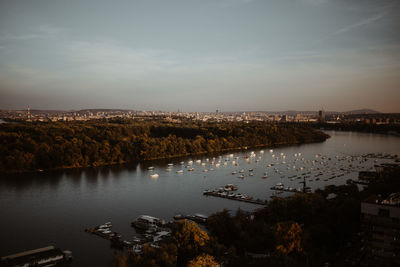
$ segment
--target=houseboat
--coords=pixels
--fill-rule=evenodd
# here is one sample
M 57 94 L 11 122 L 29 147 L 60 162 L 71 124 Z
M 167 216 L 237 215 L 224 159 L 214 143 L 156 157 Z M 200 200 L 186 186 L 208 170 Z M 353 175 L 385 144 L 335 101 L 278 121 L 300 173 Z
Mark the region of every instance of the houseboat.
M 130 224 L 134 227 L 143 230 L 157 230 L 157 228 L 162 226 L 166 223 L 164 221 L 158 218 L 147 215 L 141 215 L 133 222 Z

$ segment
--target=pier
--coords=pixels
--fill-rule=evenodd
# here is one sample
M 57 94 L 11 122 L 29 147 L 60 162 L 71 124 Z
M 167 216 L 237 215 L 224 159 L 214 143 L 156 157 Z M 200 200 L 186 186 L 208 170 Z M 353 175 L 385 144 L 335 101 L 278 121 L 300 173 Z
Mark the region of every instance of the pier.
M 286 192 L 299 193 L 303 193 L 303 191 L 302 190 L 298 190 L 293 188 L 286 188 L 274 186 L 270 188 L 272 190 Z
M 240 201 L 249 203 L 254 204 L 262 205 L 266 205 L 266 201 L 260 200 L 255 200 L 251 198 L 243 198 L 239 197 L 231 196 L 220 194 L 217 192 L 204 192 L 203 195 L 224 198 L 232 200 Z
M 126 241 L 121 239 L 121 235 L 117 232 L 111 231 L 112 224 L 111 223 L 107 223 L 105 224 L 91 228 L 87 228 L 86 227 L 85 232 L 96 235 L 111 242 L 111 246 L 114 247 L 122 249 L 125 248 L 129 249 L 132 248 L 133 244 L 132 242 Z
M 111 242 L 112 247 L 121 248 L 119 249 L 126 248 L 132 248 L 132 243 L 128 241 L 125 241 L 121 240 L 121 235 L 115 232 L 112 233 L 112 235 L 105 234 L 101 232 L 100 232 L 95 228 L 87 228 L 86 227 L 85 232 L 96 235 Z
M 155 230 L 148 229 L 145 233 L 134 236 L 133 241 L 122 240 L 121 235 L 116 232 L 111 231 L 112 224 L 110 222 L 91 228 L 86 228 L 85 232 L 98 236 L 104 239 L 109 240 L 112 247 L 123 250 L 123 249 L 127 249 L 137 254 L 142 253 L 143 244 L 147 244 L 153 247 L 158 247 L 158 243 L 165 240 L 169 238 L 171 231 L 167 226 L 168 224 L 165 225 L 165 228 L 159 227 Z

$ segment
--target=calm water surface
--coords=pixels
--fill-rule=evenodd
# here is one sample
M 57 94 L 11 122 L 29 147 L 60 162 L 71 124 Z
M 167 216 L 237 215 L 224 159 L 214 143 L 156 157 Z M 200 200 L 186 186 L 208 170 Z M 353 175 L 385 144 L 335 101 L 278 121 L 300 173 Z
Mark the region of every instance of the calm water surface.
M 356 179 L 358 170 L 370 170 L 376 162 L 372 159 L 365 162 L 351 156 L 356 156 L 367 153 L 381 153 L 400 154 L 400 137 L 348 132 L 329 132 L 331 138 L 322 143 L 280 148 L 274 148 L 272 153 L 267 148 L 262 155 L 259 149 L 254 151 L 257 156 L 247 161 L 243 157 L 253 151 L 235 152 L 232 159 L 228 153 L 215 158 L 216 163 L 220 162 L 220 166 L 211 165 L 212 156 L 197 157 L 115 167 L 47 172 L 1 177 L 0 182 L 0 227 L 1 231 L 0 256 L 30 249 L 51 245 L 72 251 L 74 258 L 72 266 L 108 266 L 114 252 L 107 241 L 84 232 L 84 228 L 96 226 L 110 220 L 113 224 L 113 230 L 121 233 L 124 240 L 131 240 L 135 233 L 130 224 L 138 215 L 147 214 L 169 220 L 178 212 L 191 214 L 196 213 L 210 214 L 225 208 L 234 211 L 238 209 L 253 210 L 261 206 L 231 200 L 202 196 L 202 190 L 216 188 L 231 183 L 238 185 L 240 193 L 245 193 L 259 199 L 268 199 L 275 193 L 269 188 L 279 182 L 294 188 L 301 186 L 297 177 L 306 172 L 311 172 L 306 184 L 313 189 L 329 184 L 343 184 L 349 178 Z M 189 172 L 186 166 L 189 160 L 193 160 L 194 172 Z M 231 172 L 244 170 L 245 177 L 241 178 Z M 173 163 L 172 171 L 167 172 L 167 163 Z M 149 176 L 153 173 L 158 173 L 159 177 L 155 179 Z M 351 169 L 350 173 L 339 170 L 340 168 Z M 249 169 L 253 169 L 254 176 L 249 176 Z M 181 169 L 185 170 L 182 175 L 175 172 Z M 315 175 L 323 172 L 317 182 Z M 156 167 L 153 171 L 146 170 L 150 166 Z M 328 179 L 343 173 L 345 175 L 332 179 Z M 205 166 L 195 163 L 200 159 Z M 262 178 L 266 172 L 268 179 Z M 239 166 L 233 165 L 233 159 Z M 181 161 L 186 162 L 182 167 Z

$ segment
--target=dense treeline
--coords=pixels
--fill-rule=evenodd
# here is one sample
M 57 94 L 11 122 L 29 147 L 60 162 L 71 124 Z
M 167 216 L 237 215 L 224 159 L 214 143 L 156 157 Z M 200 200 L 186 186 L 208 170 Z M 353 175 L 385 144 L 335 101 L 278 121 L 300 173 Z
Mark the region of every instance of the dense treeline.
M 176 260 L 180 257 L 185 264 L 201 253 L 205 253 L 216 262 L 223 263 L 223 266 L 328 266 L 378 266 L 371 260 L 371 256 L 365 246 L 365 234 L 362 226 L 360 209 L 361 201 L 372 195 L 381 195 L 384 199 L 392 193 L 400 191 L 400 167 L 388 169 L 368 185 L 369 186 L 360 192 L 355 184 L 350 184 L 338 186 L 331 185 L 312 194 L 298 194 L 285 198 L 276 198 L 269 202 L 267 206 L 253 213 L 244 212 L 240 210 L 233 217 L 227 209 L 214 214 L 208 218 L 207 225 L 209 239 L 204 244 L 201 251 L 191 249 L 197 243 L 192 241 L 181 244 L 181 251 L 174 250 L 174 260 L 162 260 L 160 256 L 171 251 L 171 247 L 165 246 L 156 251 L 145 251 L 140 256 L 133 253 L 125 254 L 125 261 L 115 261 L 113 267 L 130 266 L 187 266 Z M 199 264 L 195 266 L 219 266 L 215 264 Z M 172 247 L 176 246 L 177 242 L 172 242 Z M 395 266 L 388 262 L 388 266 Z
M 271 124 L 263 122 L 243 123 L 192 123 L 174 124 L 154 121 L 146 122 L 141 122 L 126 120 L 106 121 L 70 122 L 42 123 L 38 122 L 30 123 L 9 123 L 0 125 L 0 171 L 24 171 L 42 169 L 73 167 L 82 167 L 108 165 L 129 162 L 216 152 L 246 147 L 287 145 L 323 141 L 329 136 L 308 126 L 277 124 Z
M 311 124 L 315 127 L 318 128 L 322 128 L 326 130 L 352 131 L 361 132 L 372 133 L 391 134 L 395 134 L 400 135 L 400 124 L 372 124 L 349 122 L 346 122 L 342 123 L 325 123 Z

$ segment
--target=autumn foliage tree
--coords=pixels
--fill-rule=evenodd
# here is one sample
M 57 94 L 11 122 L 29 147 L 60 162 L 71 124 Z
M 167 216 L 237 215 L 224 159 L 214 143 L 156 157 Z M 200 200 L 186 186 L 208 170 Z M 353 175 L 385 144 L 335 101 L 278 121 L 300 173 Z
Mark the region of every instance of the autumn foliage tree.
M 177 248 L 177 266 L 186 266 L 187 262 L 195 257 L 201 253 L 206 244 L 209 240 L 207 233 L 201 230 L 196 223 L 187 220 L 183 220 L 174 224 L 172 236 L 173 237 L 173 241 Z
M 300 226 L 297 222 L 281 222 L 277 224 L 276 229 L 275 235 L 276 239 L 276 250 L 285 255 L 288 255 L 293 252 L 302 252 L 302 230 Z
M 188 267 L 218 267 L 220 266 L 215 260 L 213 256 L 207 254 L 203 254 L 196 257 L 196 258 L 190 261 L 189 262 Z

